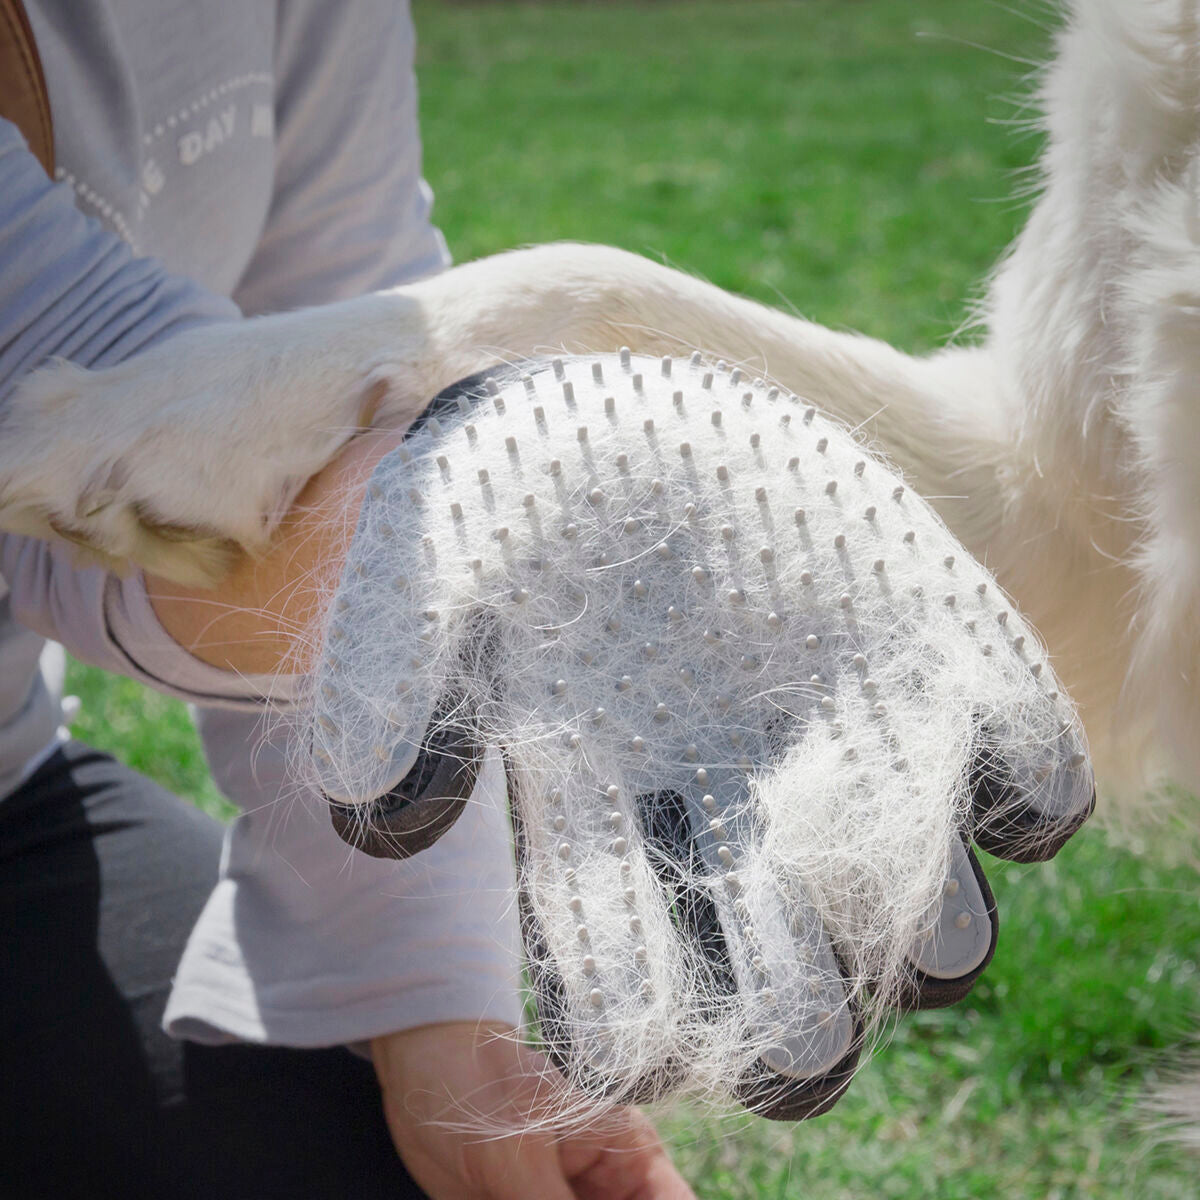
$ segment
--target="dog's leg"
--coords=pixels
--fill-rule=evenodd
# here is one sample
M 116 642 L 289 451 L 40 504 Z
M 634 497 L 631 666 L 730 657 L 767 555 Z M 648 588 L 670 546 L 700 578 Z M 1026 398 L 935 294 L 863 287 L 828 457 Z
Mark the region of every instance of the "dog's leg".
M 91 373 L 64 364 L 36 374 L 19 392 L 0 430 L 0 527 L 72 537 L 112 561 L 134 562 L 185 582 L 213 573 L 213 547 L 228 543 L 252 550 L 261 547 L 302 481 L 323 465 L 370 414 L 400 424 L 444 386 L 489 364 L 548 350 L 610 350 L 622 344 L 650 353 L 702 347 L 790 388 L 873 439 L 932 502 L 971 551 L 998 567 L 1001 579 L 1044 626 L 1059 654 L 1049 601 L 1083 591 L 1070 585 L 1090 565 L 1087 534 L 1061 519 L 1060 478 L 1039 473 L 1035 446 L 1021 435 L 1024 410 L 1003 400 L 994 354 L 986 348 L 963 349 L 916 360 L 872 339 L 832 331 L 740 298 L 634 255 L 602 247 L 558 245 L 498 255 L 402 289 L 322 308 L 192 331 L 121 366 Z M 1041 592 L 1021 594 L 1026 564 Z
M 203 572 L 206 534 L 253 549 L 262 543 L 298 485 L 346 440 L 375 400 L 389 421 L 411 416 L 442 386 L 490 363 L 546 350 L 609 350 L 623 343 L 649 353 L 698 346 L 776 379 L 876 439 L 973 552 L 985 558 L 1041 628 L 1096 735 L 1103 715 L 1116 711 L 1140 630 L 1131 630 L 1139 582 L 1146 582 L 1142 676 L 1156 682 L 1173 657 L 1174 709 L 1187 728 L 1195 727 L 1195 563 L 1165 544 L 1195 546 L 1193 492 L 1200 468 L 1182 460 L 1192 440 L 1186 427 L 1195 313 L 1188 176 L 1197 134 L 1186 59 L 1193 2 L 1146 3 L 1125 8 L 1126 29 L 1105 5 L 1081 9 L 1046 88 L 1051 127 L 1046 193 L 992 289 L 987 345 L 914 360 L 870 339 L 830 331 L 747 301 L 628 253 L 597 247 L 559 245 L 496 256 L 397 291 L 320 309 L 191 332 L 123 366 L 91 374 L 63 366 L 35 376 L 18 395 L 0 432 L 0 525 L 74 537 L 117 559 L 138 561 L 177 578 Z M 1163 718 L 1156 702 L 1118 720 L 1126 738 Z
M 1200 525 L 1200 175 L 1200 7 L 1195 0 L 1134 0 L 1122 4 L 1078 2 L 1041 91 L 1049 137 L 1043 161 L 1044 193 L 1012 252 L 999 269 L 988 301 L 989 346 L 1025 476 L 1011 481 L 1009 526 L 1023 534 L 1024 547 L 1003 538 L 989 561 L 1041 629 L 1082 706 L 1109 785 L 1122 773 L 1135 789 L 1146 771 L 1167 768 L 1190 783 L 1200 782 Z M 1145 748 L 1165 746 L 1169 762 L 1149 762 Z
M 17 392 L 0 427 L 0 528 L 70 537 L 113 562 L 137 562 L 180 580 L 216 574 L 221 546 L 261 547 L 296 490 L 377 408 L 390 422 L 414 415 L 439 388 L 490 363 L 547 350 L 610 350 L 623 343 L 646 353 L 699 347 L 768 375 L 875 438 L 972 551 L 989 563 L 1042 630 L 1096 734 L 1101 714 L 1116 712 L 1132 660 L 1154 698 L 1117 718 L 1126 741 L 1164 720 L 1189 736 L 1200 721 L 1197 536 L 1194 402 L 1197 251 L 1196 187 L 1195 0 L 1145 0 L 1125 6 L 1081 5 L 1045 89 L 1050 121 L 1046 193 L 991 291 L 988 344 L 915 360 L 871 339 L 836 333 L 743 299 L 628 253 L 562 244 L 497 256 L 393 292 L 317 309 L 192 331 L 121 366 L 93 373 L 62 365 L 37 373 Z
M 195 329 L 118 366 L 90 372 L 61 361 L 33 374 L 15 391 L 0 420 L 0 529 L 72 540 L 90 557 L 120 569 L 134 563 L 181 582 L 197 584 L 220 576 L 229 549 L 260 549 L 303 482 L 374 416 L 386 392 L 392 411 L 418 410 L 429 395 L 417 370 L 424 341 L 419 304 L 401 294 L 370 296 L 317 309 Z
M 870 339 L 835 333 L 742 299 L 633 255 L 600 247 L 557 245 L 485 259 L 402 289 L 306 311 L 193 330 L 118 367 L 89 372 L 64 363 L 36 373 L 18 390 L 0 426 L 0 528 L 74 539 L 110 563 L 134 562 L 176 579 L 192 582 L 219 572 L 219 547 L 230 544 L 251 550 L 261 546 L 300 485 L 373 415 L 395 423 L 411 417 L 443 386 L 497 360 L 526 357 L 541 349 L 611 350 L 625 342 L 647 352 L 702 346 L 774 377 L 855 425 L 866 424 L 928 495 L 985 494 L 985 485 L 965 479 L 963 471 L 993 475 L 989 454 L 976 450 L 990 411 L 980 353 L 919 362 Z M 957 427 L 943 387 L 971 389 L 971 419 Z

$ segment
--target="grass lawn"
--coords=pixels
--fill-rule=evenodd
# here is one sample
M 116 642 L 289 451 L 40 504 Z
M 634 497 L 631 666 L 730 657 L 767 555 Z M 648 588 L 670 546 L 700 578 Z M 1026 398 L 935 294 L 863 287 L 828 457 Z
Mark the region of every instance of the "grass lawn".
M 436 216 L 460 260 L 526 242 L 571 238 L 608 242 L 665 259 L 735 290 L 914 348 L 936 347 L 954 333 L 988 268 L 1024 219 L 1024 204 L 1008 200 L 1038 143 L 1014 127 L 1028 61 L 1044 59 L 1050 40 L 1038 5 L 1014 0 L 1020 11 L 984 0 L 832 0 L 624 5 L 462 6 L 416 3 L 427 172 L 437 194 Z M 1200 917 L 1194 869 L 1167 858 L 1165 833 L 1138 856 L 1088 829 L 1046 867 L 989 866 L 1004 922 L 996 961 L 967 1002 L 952 1011 L 907 1018 L 832 1115 L 798 1127 L 676 1114 L 663 1123 L 702 1200 L 868 1197 L 1109 1197 L 1140 1200 L 1200 1195 L 1197 1161 L 1141 1138 L 1134 1100 L 1200 1011 Z M 227 810 L 208 779 L 182 707 L 76 665 L 69 685 L 85 702 L 75 730 L 218 814 Z

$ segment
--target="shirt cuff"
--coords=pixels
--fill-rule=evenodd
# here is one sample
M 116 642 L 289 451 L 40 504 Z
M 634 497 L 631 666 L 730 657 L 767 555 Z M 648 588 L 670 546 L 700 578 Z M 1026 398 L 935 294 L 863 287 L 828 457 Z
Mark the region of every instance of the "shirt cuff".
M 198 659 L 171 637 L 161 624 L 147 593 L 144 576 L 140 571 L 127 577 L 105 576 L 102 593 L 103 623 L 113 656 L 118 660 L 117 670 L 158 690 L 192 703 L 217 707 L 260 708 L 265 704 L 285 705 L 292 700 L 297 678 L 284 673 L 244 674 L 221 669 Z

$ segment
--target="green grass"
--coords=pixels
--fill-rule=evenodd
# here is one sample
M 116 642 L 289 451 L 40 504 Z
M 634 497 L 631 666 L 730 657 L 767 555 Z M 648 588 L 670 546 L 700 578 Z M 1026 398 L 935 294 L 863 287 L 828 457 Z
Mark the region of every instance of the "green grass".
M 771 302 L 785 300 L 827 324 L 852 326 L 914 348 L 938 344 L 961 318 L 963 301 L 1020 224 L 1021 212 L 1008 202 L 1013 172 L 1027 163 L 1033 147 L 990 119 L 1011 120 L 1019 70 L 1004 56 L 963 47 L 966 40 L 1022 56 L 1040 52 L 1046 38 L 1038 28 L 992 3 L 838 2 L 565 6 L 419 7 L 420 71 L 427 169 L 437 191 L 437 215 L 458 258 L 529 242 L 575 237 L 615 244 L 676 263 L 719 284 Z
M 427 173 L 437 192 L 437 217 L 460 260 L 525 242 L 572 238 L 609 242 L 663 258 L 740 292 L 782 303 L 833 326 L 852 326 L 918 350 L 938 345 L 953 333 L 990 264 L 1021 224 L 1025 206 L 1007 200 L 1038 144 L 1011 129 L 1027 60 L 1045 58 L 1049 36 L 1039 24 L 987 0 L 821 0 L 781 3 L 449 7 L 426 2 L 416 5 Z M 680 1161 L 703 1200 L 755 1197 L 1005 1197 L 1196 1197 L 1196 1161 L 1142 1139 L 1133 1104 L 1200 1009 L 1200 916 L 1193 868 L 1168 862 L 1165 836 L 1138 856 L 1089 829 L 1047 867 L 990 866 L 1004 924 L 996 961 L 967 1002 L 950 1012 L 909 1017 L 831 1115 L 796 1128 L 677 1115 L 665 1122 Z M 75 666 L 69 680 L 85 702 L 77 730 L 213 812 L 228 811 L 209 781 L 182 706 Z

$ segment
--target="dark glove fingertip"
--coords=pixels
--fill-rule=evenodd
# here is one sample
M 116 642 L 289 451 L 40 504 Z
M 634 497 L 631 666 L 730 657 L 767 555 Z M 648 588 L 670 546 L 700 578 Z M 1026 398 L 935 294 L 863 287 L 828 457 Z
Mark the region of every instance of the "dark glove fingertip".
M 443 727 L 420 752 L 411 770 L 394 788 L 365 807 L 329 802 L 332 825 L 340 838 L 356 850 L 375 858 L 404 859 L 428 849 L 452 827 L 464 810 L 476 783 L 482 754 L 480 748 L 468 730 L 457 727 Z
M 847 1090 L 855 1074 L 863 1043 L 863 1027 L 856 1017 L 854 1034 L 849 1051 L 824 1074 L 809 1081 L 799 1082 L 762 1064 L 745 1073 L 733 1089 L 739 1102 L 754 1115 L 770 1120 L 794 1122 L 813 1118 L 828 1112 Z
M 986 916 L 990 925 L 990 940 L 985 956 L 969 973 L 953 979 L 939 979 L 915 968 L 896 1001 L 896 1006 L 904 1012 L 948 1007 L 959 1002 L 971 991 L 975 983 L 992 961 L 998 942 L 999 923 L 998 910 L 993 893 L 982 867 L 973 851 L 967 846 L 966 854 L 985 906 Z
M 365 828 L 361 816 L 341 805 L 331 805 L 331 819 L 338 836 L 354 849 L 372 857 L 398 860 L 407 858 L 426 850 L 442 837 L 455 823 L 465 807 L 465 800 L 444 799 L 412 804 L 400 813 L 394 812 L 384 817 L 372 813 Z
M 1039 813 L 1025 801 L 1023 792 L 1015 785 L 1002 779 L 996 766 L 981 758 L 971 775 L 972 807 L 972 839 L 980 848 L 997 857 L 1017 863 L 1031 863 L 1052 859 L 1089 818 L 1095 809 L 1096 793 L 1093 785 L 1088 805 L 1066 818 L 1051 818 Z

